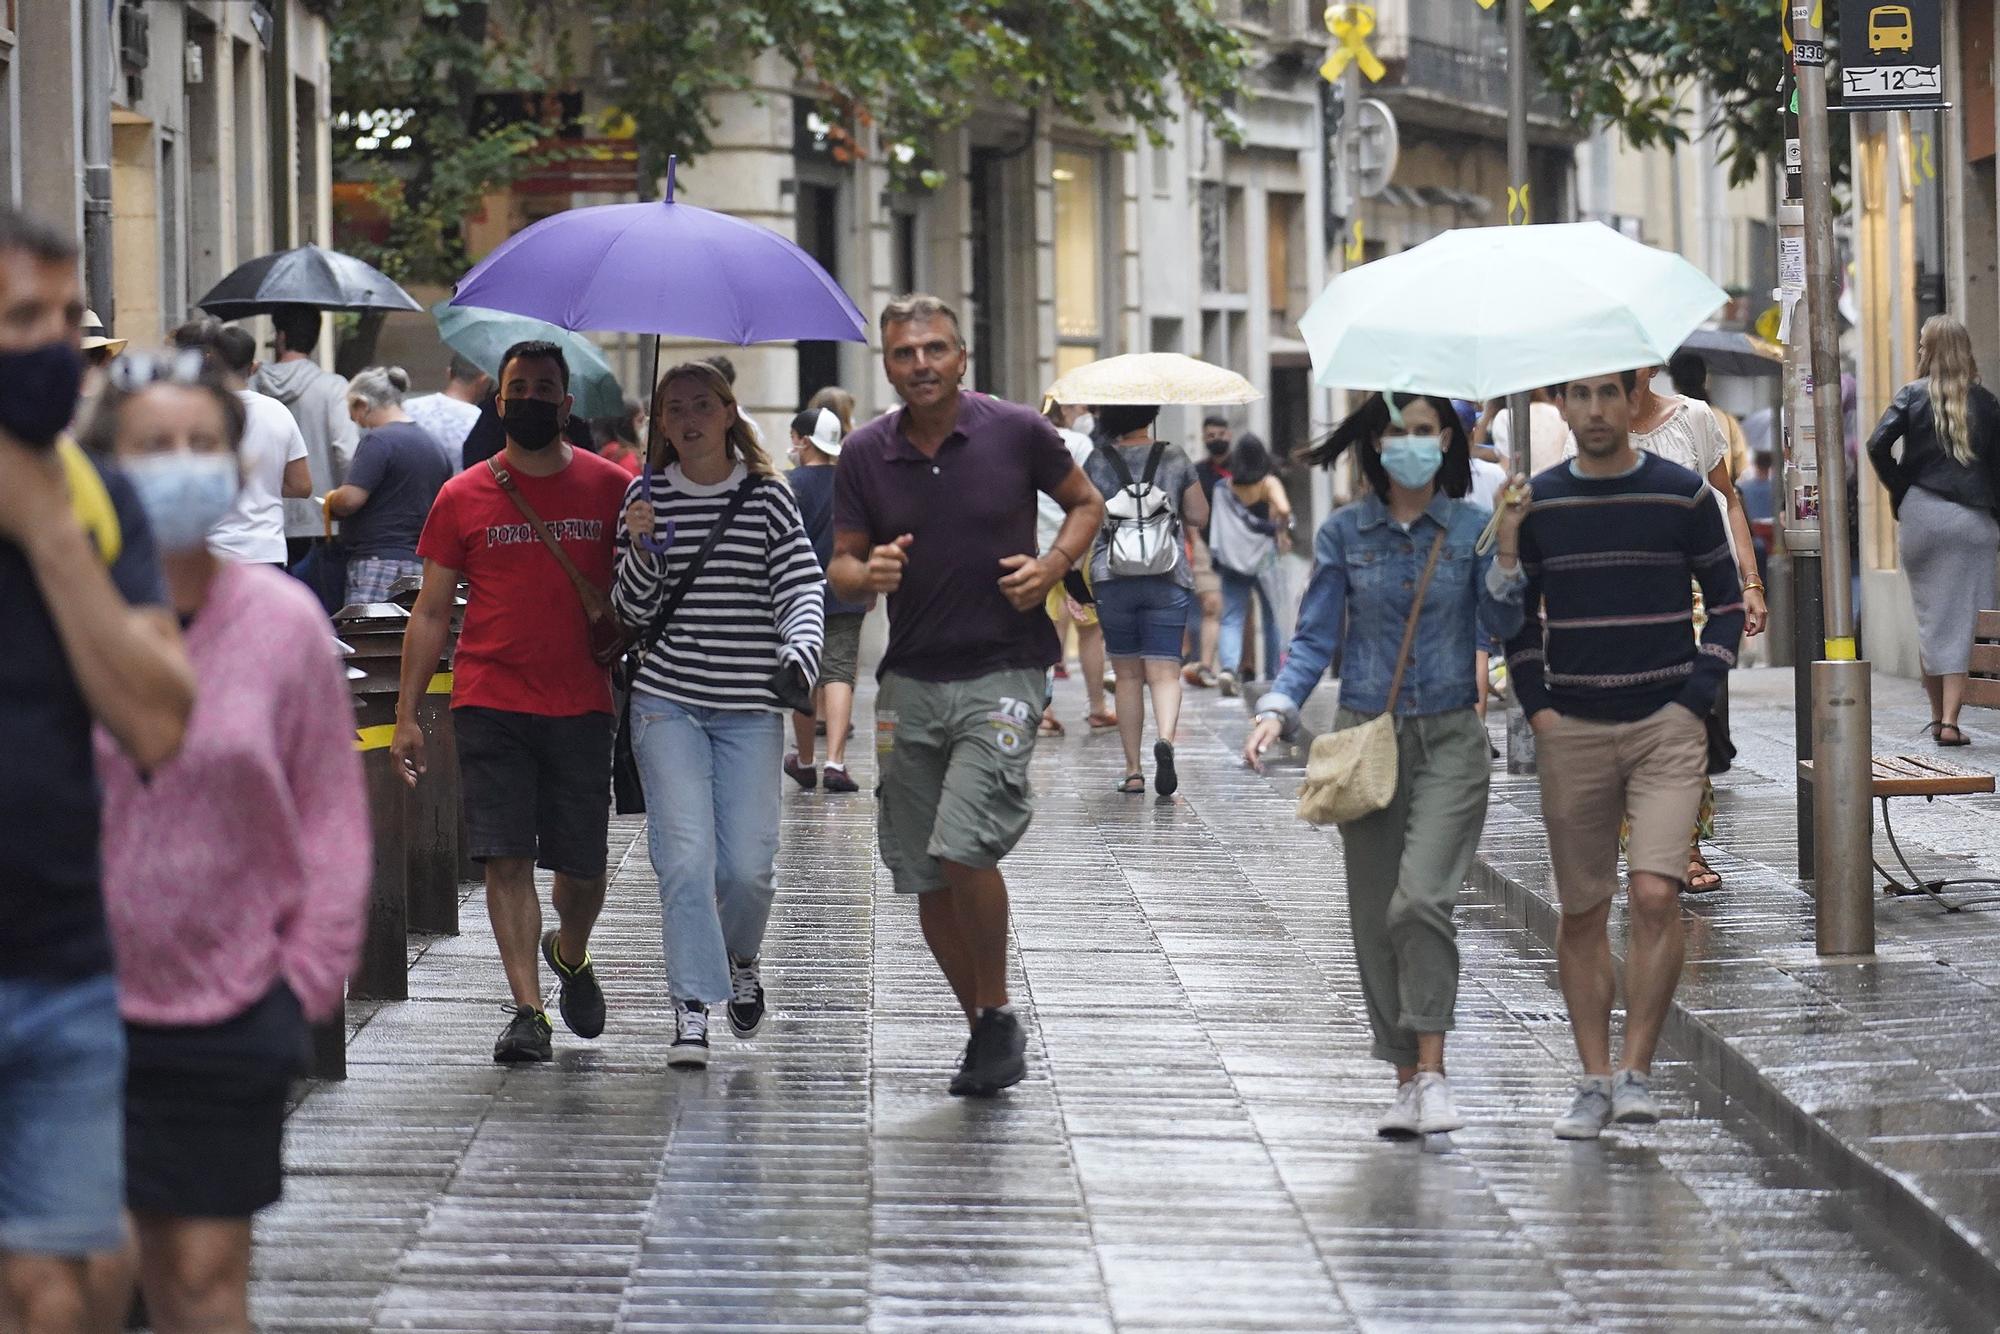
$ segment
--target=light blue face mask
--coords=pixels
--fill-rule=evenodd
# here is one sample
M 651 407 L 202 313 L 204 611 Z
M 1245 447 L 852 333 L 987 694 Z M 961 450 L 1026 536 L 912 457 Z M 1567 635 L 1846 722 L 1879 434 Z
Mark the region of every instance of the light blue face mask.
M 1406 488 L 1419 489 L 1431 483 L 1441 466 L 1443 455 L 1442 441 L 1437 437 L 1425 437 L 1390 433 L 1382 438 L 1380 449 L 1383 466 L 1392 479 Z
M 121 469 L 130 481 L 147 516 L 156 545 L 164 552 L 185 552 L 201 547 L 210 529 L 231 509 L 241 484 L 240 466 L 234 453 L 196 453 L 178 451 L 122 460 Z

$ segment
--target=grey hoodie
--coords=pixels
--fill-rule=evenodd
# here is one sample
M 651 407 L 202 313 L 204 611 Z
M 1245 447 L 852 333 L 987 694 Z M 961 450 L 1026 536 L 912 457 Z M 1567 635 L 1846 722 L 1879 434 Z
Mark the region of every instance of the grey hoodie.
M 325 532 L 319 498 L 344 481 L 358 444 L 359 432 L 347 413 L 347 379 L 324 370 L 310 359 L 263 364 L 251 381 L 251 388 L 279 400 L 293 414 L 306 443 L 314 498 L 284 500 L 286 538 L 320 537 Z

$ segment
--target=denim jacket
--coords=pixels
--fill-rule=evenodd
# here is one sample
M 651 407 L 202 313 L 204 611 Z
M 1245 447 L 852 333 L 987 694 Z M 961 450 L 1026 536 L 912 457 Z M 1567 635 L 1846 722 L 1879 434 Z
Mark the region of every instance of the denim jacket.
M 1475 656 L 1483 635 L 1503 641 L 1520 628 L 1522 604 L 1501 600 L 1487 587 L 1492 555 L 1478 555 L 1474 547 L 1491 511 L 1439 493 L 1407 530 L 1390 520 L 1385 503 L 1373 493 L 1331 514 L 1316 534 L 1314 567 L 1284 668 L 1257 708 L 1282 715 L 1288 735 L 1298 726 L 1298 711 L 1337 656 L 1340 660 L 1340 706 L 1370 716 L 1384 711 L 1414 591 L 1440 526 L 1447 534 L 1426 599 L 1396 708 L 1398 716 L 1425 716 L 1474 707 L 1477 699 Z

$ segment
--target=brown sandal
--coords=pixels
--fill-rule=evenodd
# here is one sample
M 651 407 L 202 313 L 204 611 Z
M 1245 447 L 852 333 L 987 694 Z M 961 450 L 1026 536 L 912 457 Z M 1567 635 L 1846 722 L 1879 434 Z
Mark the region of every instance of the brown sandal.
M 1686 879 L 1686 893 L 1707 893 L 1720 889 L 1723 883 L 1721 875 L 1712 869 L 1698 853 L 1691 856 Z

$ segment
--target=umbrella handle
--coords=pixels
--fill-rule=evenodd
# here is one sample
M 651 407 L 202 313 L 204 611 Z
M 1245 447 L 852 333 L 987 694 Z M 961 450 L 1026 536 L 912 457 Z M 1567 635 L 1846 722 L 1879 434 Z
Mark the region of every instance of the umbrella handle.
M 664 536 L 659 534 L 635 537 L 634 541 L 643 550 L 656 555 L 664 555 L 670 548 L 674 532 L 674 525 L 669 521 L 664 531 Z M 649 457 L 642 470 L 642 497 L 648 505 L 654 504 L 653 487 L 653 471 Z

